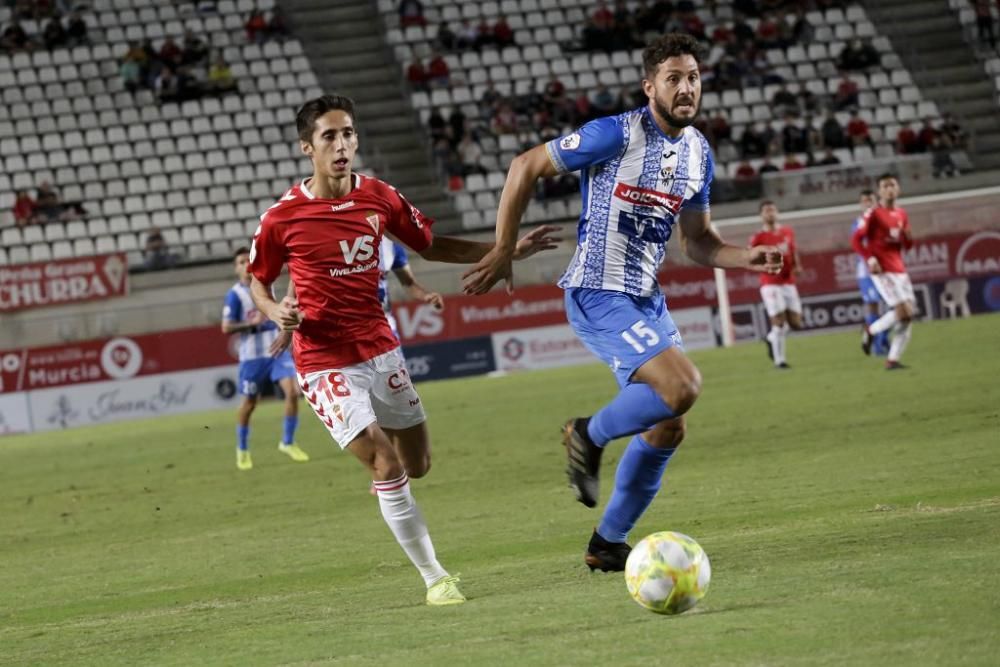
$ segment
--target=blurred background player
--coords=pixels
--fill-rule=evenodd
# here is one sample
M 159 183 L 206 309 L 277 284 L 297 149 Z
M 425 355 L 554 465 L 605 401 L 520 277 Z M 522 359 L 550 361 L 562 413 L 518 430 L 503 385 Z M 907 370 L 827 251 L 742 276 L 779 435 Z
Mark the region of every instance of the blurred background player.
M 501 279 L 512 285 L 511 263 L 519 223 L 539 179 L 580 170 L 584 205 L 579 224 L 577 249 L 559 284 L 564 290 L 568 319 L 582 343 L 611 368 L 621 389 L 617 397 L 591 417 L 570 420 L 563 428 L 569 481 L 580 503 L 593 508 L 599 499 L 599 470 L 603 448 L 616 437 L 633 436 L 620 460 L 611 497 L 586 549 L 584 561 L 592 570 L 623 571 L 630 548 L 625 539 L 658 492 L 666 466 L 684 437 L 684 416 L 700 394 L 701 374 L 683 352 L 682 342 L 656 278 L 676 223 L 680 222 L 683 248 L 690 259 L 707 266 L 780 271 L 781 254 L 773 247 L 742 248 L 723 243 L 710 225 L 709 194 L 714 167 L 708 141 L 693 125 L 702 102 L 698 43 L 690 36 L 674 33 L 655 39 L 643 52 L 644 76 L 642 84 L 649 104 L 628 112 L 591 121 L 572 133 L 535 147 L 513 159 L 499 203 L 496 248 L 464 276 L 468 293 L 483 294 Z
M 299 382 L 315 413 L 341 448 L 352 453 L 371 474 L 384 520 L 425 582 L 427 605 L 450 605 L 465 602 L 457 581 L 439 564 L 424 518 L 412 495 L 408 479 L 425 476 L 430 467 L 430 443 L 423 406 L 409 376 L 396 338 L 387 322 L 378 292 L 381 239 L 388 232 L 430 261 L 473 263 L 484 257 L 493 245 L 431 234 L 432 222 L 384 181 L 352 172 L 352 163 L 358 147 L 353 101 L 344 96 L 326 95 L 306 102 L 298 111 L 296 122 L 301 151 L 313 161 L 313 176 L 293 186 L 262 215 L 250 252 L 251 293 L 258 307 L 284 330 L 294 329 L 293 343 Z M 538 227 L 518 243 L 519 257 L 555 246 L 548 227 Z M 276 302 L 270 288 L 287 262 L 296 295 Z
M 760 273 L 760 292 L 771 326 L 765 340 L 769 355 L 776 368 L 785 369 L 790 368 L 786 361 L 786 341 L 789 329 L 801 330 L 802 326 L 802 308 L 800 298 L 794 278 L 801 274 L 802 268 L 793 230 L 787 226 L 778 224 L 778 208 L 773 201 L 765 200 L 760 203 L 759 211 L 763 227 L 750 238 L 750 246 L 773 246 L 780 250 L 783 259 L 781 271 L 776 274 Z
M 877 179 L 879 204 L 865 213 L 852 237 L 852 245 L 857 253 L 865 258 L 872 280 L 889 310 L 871 325 L 865 325 L 862 336 L 862 348 L 865 354 L 870 354 L 873 336 L 891 329 L 892 337 L 886 364 L 887 371 L 904 368 L 900 359 L 911 337 L 912 319 L 916 307 L 914 291 L 903 260 L 902 251 L 913 246 L 910 224 L 905 210 L 896 204 L 900 191 L 898 179 L 893 174 L 884 174 Z
M 859 290 L 865 310 L 865 326 L 870 326 L 880 317 L 882 300 L 876 287 L 870 276 L 865 258 L 859 255 L 856 272 Z M 861 212 L 852 225 L 851 232 L 852 236 L 861 223 L 862 215 L 876 204 L 876 199 L 872 190 L 865 189 L 861 191 L 859 201 Z M 876 355 L 883 356 L 888 353 L 888 333 L 884 331 L 873 336 L 871 349 Z
M 397 323 L 391 311 L 391 304 L 388 281 L 388 276 L 391 271 L 407 291 L 410 298 L 429 304 L 436 310 L 442 310 L 444 306 L 444 299 L 440 293 L 428 290 L 418 282 L 409 264 L 405 248 L 388 237 L 383 237 L 380 248 L 379 257 L 379 266 L 380 276 L 378 288 L 378 295 L 388 322 L 397 339 L 400 339 Z
M 237 467 L 241 470 L 251 470 L 252 462 L 248 441 L 250 429 L 249 423 L 263 385 L 268 382 L 277 383 L 284 394 L 285 408 L 282 437 L 277 449 L 297 462 L 309 461 L 309 456 L 293 442 L 298 422 L 298 392 L 295 378 L 296 374 L 291 354 L 286 350 L 275 351 L 273 347 L 278 333 L 278 326 L 266 318 L 255 306 L 250 294 L 249 249 L 242 246 L 234 252 L 234 268 L 239 280 L 226 294 L 221 329 L 226 334 L 239 333 L 239 391 L 243 397 L 237 413 Z

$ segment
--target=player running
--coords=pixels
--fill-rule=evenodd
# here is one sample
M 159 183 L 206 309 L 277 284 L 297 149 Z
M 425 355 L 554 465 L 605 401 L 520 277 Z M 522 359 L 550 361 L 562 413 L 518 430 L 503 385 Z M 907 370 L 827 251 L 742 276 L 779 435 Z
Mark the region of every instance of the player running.
M 865 309 L 865 324 L 869 326 L 879 318 L 882 300 L 869 273 L 865 258 L 859 255 L 856 272 L 861 299 Z M 852 236 L 861 223 L 863 214 L 877 203 L 874 194 L 869 188 L 861 191 L 859 199 L 861 214 L 855 220 L 851 229 Z M 888 351 L 888 333 L 884 331 L 872 337 L 871 351 L 880 356 L 884 356 Z
M 684 252 L 696 262 L 709 266 L 779 272 L 782 254 L 774 247 L 741 248 L 723 243 L 710 224 L 709 193 L 714 168 L 707 139 L 691 125 L 698 115 L 701 98 L 698 43 L 686 34 L 668 34 L 654 41 L 643 53 L 647 106 L 615 116 L 596 119 L 572 133 L 520 154 L 511 164 L 498 209 L 497 246 L 464 276 L 467 293 L 483 294 L 501 278 L 512 286 L 511 264 L 519 222 L 540 178 L 581 170 L 583 211 L 579 221 L 577 250 L 558 284 L 564 288 L 567 317 L 581 341 L 611 368 L 622 390 L 615 399 L 591 417 L 571 420 L 563 428 L 569 481 L 579 501 L 592 508 L 598 501 L 598 475 L 603 448 L 616 437 L 633 436 L 619 462 L 612 495 L 584 555 L 590 569 L 622 571 L 630 549 L 625 538 L 657 493 L 667 463 L 684 437 L 684 417 L 702 390 L 699 371 L 685 355 L 656 277 L 665 253 L 665 246 L 679 222 Z
M 863 326 L 862 347 L 865 354 L 870 354 L 873 337 L 891 329 L 892 337 L 886 364 L 887 371 L 905 368 L 899 361 L 911 337 L 912 319 L 915 313 L 915 294 L 902 257 L 902 250 L 911 248 L 913 244 L 910 225 L 906 211 L 896 203 L 900 192 L 899 180 L 893 174 L 883 174 L 877 181 L 879 204 L 866 212 L 852 237 L 852 245 L 856 253 L 864 257 L 873 282 L 882 299 L 890 309 L 872 324 Z
M 778 224 L 778 208 L 774 202 L 767 200 L 761 202 L 759 211 L 763 227 L 750 238 L 750 246 L 776 246 L 783 255 L 782 269 L 778 274 L 760 273 L 760 292 L 771 326 L 765 340 L 768 348 L 768 353 L 776 368 L 783 369 L 791 368 L 786 361 L 786 339 L 790 328 L 797 330 L 802 329 L 802 306 L 794 278 L 802 273 L 802 266 L 795 240 L 794 231 L 789 227 Z
M 296 114 L 301 151 L 312 159 L 313 175 L 290 189 L 263 214 L 250 253 L 251 290 L 255 301 L 265 315 L 284 329 L 296 329 L 293 341 L 299 383 L 316 414 L 342 449 L 348 450 L 369 470 L 376 488 L 382 515 L 401 547 L 422 576 L 427 587 L 426 602 L 432 606 L 464 603 L 457 581 L 439 563 L 423 517 L 411 493 L 409 479 L 425 476 L 430 466 L 430 446 L 423 405 L 409 378 L 398 342 L 386 320 L 378 294 L 380 240 L 388 232 L 429 260 L 472 263 L 481 259 L 493 245 L 433 235 L 430 221 L 389 185 L 377 179 L 354 173 L 351 168 L 358 145 L 352 101 L 347 97 L 328 95 L 306 102 Z M 555 246 L 550 227 L 537 227 L 517 244 L 518 259 Z M 297 294 L 275 302 L 270 287 L 286 263 Z
M 255 306 L 250 293 L 251 276 L 248 271 L 250 249 L 242 247 L 234 252 L 234 269 L 239 281 L 226 293 L 221 327 L 224 334 L 239 333 L 239 391 L 243 398 L 237 412 L 237 469 L 250 471 L 253 465 L 248 443 L 250 418 L 257 404 L 259 394 L 265 382 L 277 383 L 284 393 L 285 403 L 282 438 L 278 445 L 279 451 L 289 456 L 293 461 L 304 462 L 309 460 L 308 455 L 293 442 L 298 422 L 298 393 L 295 369 L 291 355 L 287 350 L 272 357 L 272 347 L 279 332 L 277 325 L 266 318 Z

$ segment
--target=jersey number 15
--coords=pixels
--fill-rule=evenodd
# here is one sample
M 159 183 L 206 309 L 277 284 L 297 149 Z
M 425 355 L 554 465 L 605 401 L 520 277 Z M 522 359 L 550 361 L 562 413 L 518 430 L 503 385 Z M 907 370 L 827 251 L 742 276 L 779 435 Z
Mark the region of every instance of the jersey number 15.
M 657 333 L 644 322 L 641 320 L 634 323 L 628 330 L 621 332 L 621 337 L 637 352 L 641 353 L 660 342 L 660 338 Z

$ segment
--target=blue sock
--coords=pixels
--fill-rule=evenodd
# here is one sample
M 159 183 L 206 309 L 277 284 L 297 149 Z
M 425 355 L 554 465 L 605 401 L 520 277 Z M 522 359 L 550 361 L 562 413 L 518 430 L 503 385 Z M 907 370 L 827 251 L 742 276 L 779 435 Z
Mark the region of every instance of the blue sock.
M 874 352 L 878 355 L 882 355 L 887 354 L 889 345 L 888 338 L 888 331 L 873 335 L 872 344 Z M 866 313 L 865 318 L 866 325 L 870 326 L 879 319 L 880 315 L 876 314 Z
M 250 429 L 248 426 L 237 425 L 236 429 L 237 441 L 237 448 L 240 450 L 248 450 L 248 437 Z
M 642 383 L 633 383 L 625 386 L 611 402 L 592 416 L 587 427 L 589 437 L 598 447 L 603 447 L 613 439 L 646 431 L 658 423 L 675 416 L 674 412 L 650 386 Z
M 615 478 L 615 487 L 607 505 L 597 531 L 600 536 L 610 542 L 625 542 L 629 532 L 657 494 L 664 471 L 676 448 L 666 449 L 653 448 L 637 434 L 629 443 L 618 465 Z
M 289 416 L 285 415 L 283 423 L 283 438 L 282 443 L 287 445 L 294 444 L 294 436 L 298 423 L 298 416 Z

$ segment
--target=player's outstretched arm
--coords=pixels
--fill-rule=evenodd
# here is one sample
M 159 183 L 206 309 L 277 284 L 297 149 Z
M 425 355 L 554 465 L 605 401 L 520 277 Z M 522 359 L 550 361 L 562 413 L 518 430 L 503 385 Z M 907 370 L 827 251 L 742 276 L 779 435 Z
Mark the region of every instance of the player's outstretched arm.
M 555 176 L 558 172 L 543 143 L 517 156 L 511 163 L 498 207 L 496 232 L 497 244 L 463 276 L 464 291 L 468 294 L 485 294 L 500 280 L 505 280 L 508 292 L 513 291 L 512 261 L 515 257 L 520 221 L 527 207 L 539 178 Z
M 277 324 L 284 331 L 296 330 L 302 322 L 303 316 L 298 307 L 297 299 L 286 295 L 280 303 L 275 301 L 271 291 L 271 285 L 262 284 L 255 276 L 251 281 L 250 290 L 252 299 L 260 311 Z
M 408 265 L 404 265 L 398 268 L 393 269 L 393 273 L 399 281 L 406 289 L 410 297 L 416 300 L 431 304 L 435 309 L 439 310 L 443 309 L 444 303 L 444 299 L 440 293 L 429 290 L 417 281 L 412 269 Z
M 782 265 L 782 256 L 780 250 L 774 246 L 765 245 L 743 248 L 725 243 L 711 225 L 709 211 L 682 210 L 680 214 L 683 247 L 686 255 L 699 264 L 720 268 L 744 269 L 772 273 L 780 272 Z

